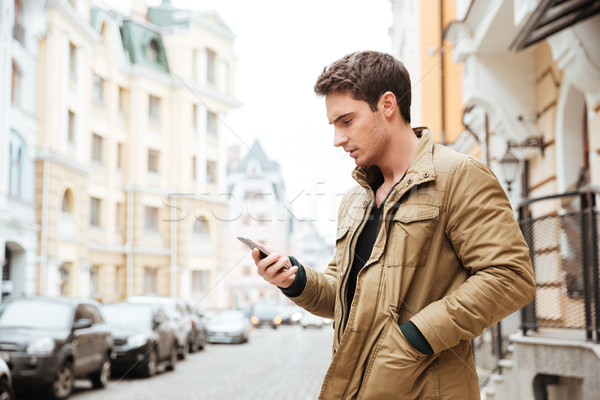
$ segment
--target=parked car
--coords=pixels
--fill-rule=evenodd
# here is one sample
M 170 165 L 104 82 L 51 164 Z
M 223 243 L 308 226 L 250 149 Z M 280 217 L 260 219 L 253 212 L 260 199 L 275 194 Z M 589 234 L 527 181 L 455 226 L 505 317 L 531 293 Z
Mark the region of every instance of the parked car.
M 188 318 L 191 324 L 191 336 L 189 342 L 189 352 L 192 353 L 203 350 L 207 341 L 206 334 L 206 322 L 203 313 L 198 310 L 193 308 L 189 302 L 185 299 L 177 298 L 176 301 L 179 302 L 184 311 L 183 318 Z
M 299 323 L 302 316 L 303 309 L 296 305 L 290 305 L 288 306 L 284 306 L 279 309 L 280 315 L 282 319 L 282 325 L 293 325 Z
M 209 343 L 243 343 L 248 342 L 251 328 L 251 324 L 244 312 L 237 310 L 223 310 L 212 315 L 208 318 L 207 325 L 207 338 Z
M 14 400 L 14 392 L 12 387 L 12 383 L 11 374 L 8 366 L 3 358 L 3 354 L 0 354 L 0 400 Z
M 301 319 L 300 320 L 300 324 L 304 329 L 309 328 L 317 328 L 319 329 L 323 327 L 326 323 L 327 322 L 324 318 L 320 317 L 308 312 L 304 312 Z
M 253 326 L 257 327 L 266 325 L 276 329 L 280 325 L 282 320 L 276 303 L 274 300 L 266 299 L 262 299 L 254 302 L 250 308 L 250 320 Z
M 166 364 L 166 370 L 174 370 L 178 359 L 178 345 L 172 326 L 166 313 L 161 305 L 126 302 L 119 302 L 105 305 L 104 310 L 105 319 L 114 337 L 114 344 L 115 356 L 112 362 L 113 371 L 126 372 L 132 370 L 140 373 L 147 378 L 155 375 L 159 364 Z
M 89 299 L 53 297 L 24 297 L 0 302 L 0 350 L 10 367 L 15 390 L 18 394 L 21 389 L 44 391 L 53 399 L 67 399 L 71 393 L 76 378 L 91 379 L 94 388 L 105 387 L 110 377 L 113 348 L 113 337 L 104 321 L 99 303 Z
M 193 330 L 191 319 L 185 316 L 185 310 L 181 303 L 174 298 L 158 296 L 131 296 L 126 299 L 126 301 L 131 302 L 151 304 L 159 304 L 163 306 L 169 318 L 177 339 L 179 359 L 185 359 L 189 352 L 190 344 L 192 337 L 192 328 Z

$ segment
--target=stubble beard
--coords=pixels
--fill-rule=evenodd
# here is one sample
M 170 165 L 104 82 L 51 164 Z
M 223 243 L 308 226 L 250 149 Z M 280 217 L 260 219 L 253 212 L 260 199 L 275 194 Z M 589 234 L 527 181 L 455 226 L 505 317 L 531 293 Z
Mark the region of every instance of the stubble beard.
M 389 143 L 389 139 L 386 134 L 384 129 L 384 117 L 377 113 L 376 120 L 371 128 L 363 138 L 363 141 L 369 142 L 366 147 L 367 153 L 363 158 L 359 156 L 355 160 L 357 167 L 367 167 L 375 165 L 381 160 L 386 148 Z

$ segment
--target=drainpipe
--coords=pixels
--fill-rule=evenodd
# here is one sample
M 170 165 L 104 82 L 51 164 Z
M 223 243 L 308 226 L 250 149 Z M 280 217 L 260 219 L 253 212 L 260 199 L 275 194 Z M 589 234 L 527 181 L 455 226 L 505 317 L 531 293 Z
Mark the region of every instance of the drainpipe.
M 133 117 L 136 102 L 135 88 L 133 84 L 130 89 L 130 102 L 129 119 L 130 131 L 129 142 L 129 161 L 128 182 L 126 183 L 127 203 L 127 214 L 126 237 L 125 249 L 126 259 L 126 297 L 133 296 L 133 255 L 134 211 L 134 177 L 136 173 L 135 152 L 138 146 L 134 146 L 135 138 L 137 134 L 137 119 Z
M 55 103 L 49 99 L 52 67 L 48 64 L 50 60 L 50 39 L 52 35 L 52 31 L 47 31 L 45 39 L 45 61 L 49 67 L 46 70 L 45 95 L 45 114 L 43 154 L 42 204 L 41 227 L 40 250 L 40 279 L 38 289 L 38 294 L 47 295 L 48 283 L 48 245 L 49 193 L 50 174 L 49 173 L 49 163 L 48 159 L 50 150 L 50 126 L 51 104 Z
M 177 216 L 176 212 L 177 206 L 177 197 L 176 195 L 171 197 L 174 204 L 169 204 L 170 210 L 170 235 L 171 239 L 170 244 L 170 291 L 171 297 L 176 296 L 176 279 L 177 275 L 176 271 L 177 267 Z M 171 144 L 172 148 L 171 149 L 171 187 L 173 187 L 176 180 L 176 176 L 175 172 L 177 168 L 176 157 L 177 142 L 174 144 L 172 140 Z M 175 98 L 171 102 L 171 132 L 175 134 L 176 128 L 175 113 L 177 109 L 175 103 Z

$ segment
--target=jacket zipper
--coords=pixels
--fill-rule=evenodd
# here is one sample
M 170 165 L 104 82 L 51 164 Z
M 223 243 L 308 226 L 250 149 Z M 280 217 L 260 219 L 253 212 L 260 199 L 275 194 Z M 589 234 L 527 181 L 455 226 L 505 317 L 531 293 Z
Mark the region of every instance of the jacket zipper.
M 345 330 L 347 321 L 347 316 L 345 310 L 346 306 L 350 308 L 350 305 L 346 304 L 347 300 L 345 295 L 342 296 L 344 289 L 347 284 L 348 274 L 348 269 L 346 269 L 339 291 L 341 305 L 341 309 L 342 317 L 340 323 L 340 328 L 337 334 L 338 338 L 338 344 L 341 343 L 341 336 Z M 358 228 L 353 233 L 349 243 L 349 259 L 348 268 L 352 268 L 353 261 L 354 255 L 352 244 L 357 234 L 363 229 L 366 222 L 365 216 L 371 204 L 371 199 L 369 201 L 364 209 L 362 221 Z M 372 190 L 370 190 L 370 191 L 372 195 Z

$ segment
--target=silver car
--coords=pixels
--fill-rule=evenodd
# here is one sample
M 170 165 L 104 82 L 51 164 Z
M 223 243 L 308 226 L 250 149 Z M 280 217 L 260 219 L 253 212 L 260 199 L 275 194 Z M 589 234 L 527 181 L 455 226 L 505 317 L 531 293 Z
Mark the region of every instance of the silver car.
M 14 393 L 12 387 L 12 383 L 10 371 L 8 366 L 0 353 L 0 400 L 14 400 Z

